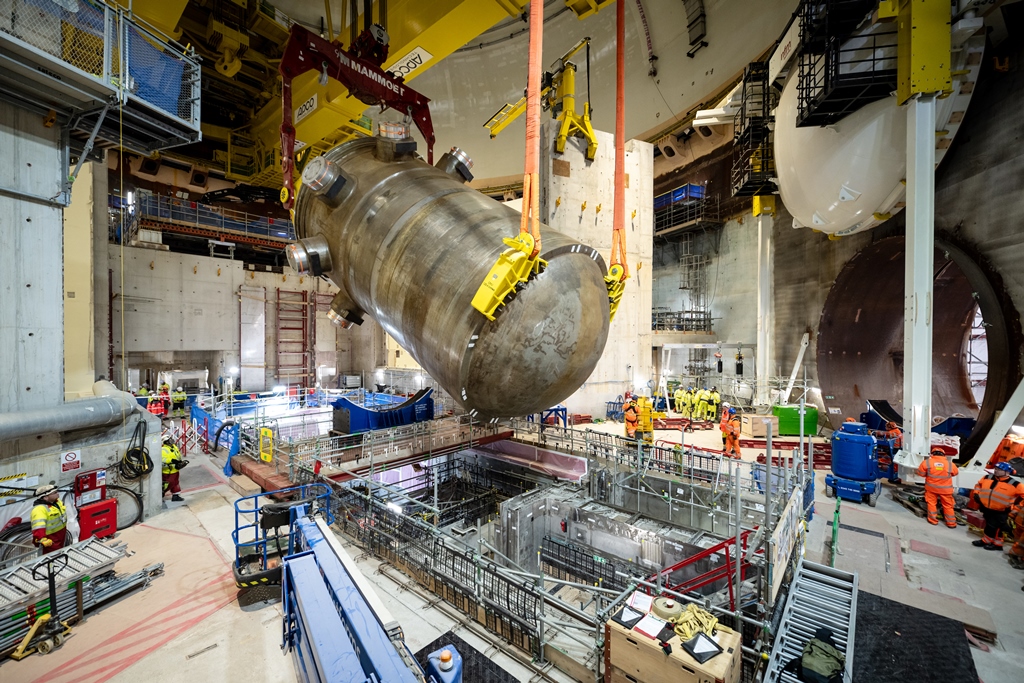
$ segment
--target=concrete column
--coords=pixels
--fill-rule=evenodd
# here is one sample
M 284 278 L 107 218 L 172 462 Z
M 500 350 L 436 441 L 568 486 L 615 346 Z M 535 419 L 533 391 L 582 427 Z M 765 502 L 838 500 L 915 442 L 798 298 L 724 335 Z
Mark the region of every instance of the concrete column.
M 651 322 L 653 259 L 653 145 L 637 140 L 627 140 L 625 147 L 625 223 L 629 279 L 615 318 L 611 324 L 604 353 L 591 377 L 577 392 L 564 402 L 569 411 L 603 417 L 607 403 L 631 389 L 649 394 L 648 382 L 655 379 L 652 351 Z M 543 123 L 540 171 L 541 196 L 540 203 L 541 220 L 553 228 L 597 249 L 609 266 L 613 223 L 614 135 L 597 131 L 598 147 L 594 161 L 585 161 L 585 142 L 574 138 L 567 143 L 563 154 L 554 153 L 553 148 L 559 125 L 557 119 Z
M 95 364 L 94 306 L 93 239 L 96 202 L 106 204 L 106 197 L 96 197 L 94 183 L 94 164 L 88 162 L 82 168 L 72 188 L 71 203 L 64 212 L 63 248 L 64 255 L 64 400 L 93 396 L 92 386 L 96 378 Z
M 933 95 L 921 95 L 907 103 L 908 128 L 907 141 L 907 194 L 905 283 L 904 395 L 903 399 L 904 447 L 917 462 L 928 454 L 930 445 L 932 381 L 932 306 L 934 271 L 935 130 L 936 100 Z
M 756 380 L 755 405 L 768 405 L 770 401 L 770 391 L 769 380 L 773 370 L 772 345 L 773 317 L 772 313 L 773 287 L 772 268 L 773 264 L 772 241 L 774 202 L 764 204 L 760 201 L 755 201 L 755 214 L 757 223 L 758 239 L 757 276 L 757 330 L 755 364 L 756 368 Z
M 39 115 L 0 101 L 0 213 L 5 255 L 0 271 L 0 412 L 57 406 L 64 400 L 63 361 L 63 300 L 62 207 L 53 199 L 59 196 L 65 171 L 60 146 L 60 130 L 58 126 L 45 127 Z
M 120 386 L 120 377 L 112 375 L 110 364 L 110 339 L 109 258 L 108 215 L 107 198 L 109 194 L 108 169 L 106 162 L 101 163 L 91 163 L 93 180 L 93 197 L 92 265 L 93 277 L 92 299 L 93 305 L 93 327 L 94 369 L 97 376 L 103 376 Z

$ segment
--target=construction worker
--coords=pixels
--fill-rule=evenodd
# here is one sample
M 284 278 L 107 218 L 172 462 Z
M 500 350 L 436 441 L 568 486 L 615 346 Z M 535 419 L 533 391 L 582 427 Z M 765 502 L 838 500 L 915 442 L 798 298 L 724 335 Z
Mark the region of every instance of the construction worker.
M 53 552 L 63 547 L 67 539 L 67 512 L 65 506 L 59 499 L 59 492 L 55 486 L 49 484 L 38 487 L 35 492 L 36 496 L 30 515 L 33 543 L 43 549 L 43 554 Z
M 639 410 L 635 400 L 631 400 L 626 405 L 623 415 L 625 420 L 626 434 L 627 438 L 635 438 L 638 426 Z
M 988 550 L 1003 550 L 1003 532 L 1009 531 L 1008 522 L 1010 510 L 1024 495 L 1024 484 L 1015 483 L 1009 478 L 1014 469 L 1007 463 L 998 463 L 993 469 L 993 473 L 982 478 L 973 489 L 972 498 L 980 506 L 985 522 L 983 538 L 973 542 L 973 546 L 982 547 Z
M 806 643 L 800 655 L 786 663 L 782 671 L 793 673 L 802 681 L 806 683 L 841 683 L 845 666 L 845 656 L 838 650 L 834 641 L 832 631 L 826 627 L 818 627 L 813 638 Z
M 682 386 L 683 385 L 679 385 L 675 391 L 673 395 L 675 407 L 675 412 L 682 414 L 683 410 L 683 399 L 685 392 Z
M 162 470 L 163 492 L 164 496 L 168 492 L 172 493 L 171 501 L 182 503 L 183 499 L 180 495 L 179 470 L 187 465 L 187 461 L 184 460 L 180 451 L 169 434 L 164 434 L 162 438 L 163 443 L 161 455 L 162 459 Z
M 688 419 L 692 419 L 693 393 L 692 387 L 687 387 L 683 396 L 683 407 L 682 416 Z
M 729 416 L 730 405 L 727 401 L 722 404 L 722 411 L 719 422 L 719 426 L 722 436 L 723 452 L 726 448 L 729 428 Z
M 695 412 L 694 419 L 703 421 L 707 419 L 708 401 L 710 394 L 706 387 L 702 387 L 697 394 L 697 408 Z
M 937 512 L 937 504 L 941 501 L 945 523 L 948 528 L 957 528 L 954 510 L 954 501 L 953 497 L 954 489 L 952 477 L 958 475 L 958 469 L 955 463 L 939 449 L 933 449 L 930 456 L 926 458 L 919 466 L 917 470 L 918 475 L 925 478 L 925 498 L 927 506 L 927 521 L 933 525 L 938 525 Z
M 185 404 L 187 396 L 183 388 L 180 385 L 171 395 L 173 409 L 176 413 L 184 411 Z
M 725 452 L 726 456 L 741 459 L 741 453 L 739 445 L 740 427 L 741 423 L 740 416 L 736 413 L 735 408 L 730 407 L 728 410 L 729 418 Z
M 145 397 L 149 395 L 149 390 L 148 385 L 144 384 L 138 389 L 137 395 L 140 396 Z
M 169 393 L 171 389 L 170 385 L 165 381 L 159 385 L 158 389 L 159 393 Z
M 717 418 L 719 405 L 721 401 L 721 397 L 716 387 L 712 387 L 710 391 L 709 404 L 709 411 L 707 420 L 712 422 Z
M 1011 511 L 1009 518 L 1013 525 L 1014 544 L 1012 546 L 1009 553 L 1009 562 L 1014 568 L 1024 570 L 1024 504 L 1017 504 Z

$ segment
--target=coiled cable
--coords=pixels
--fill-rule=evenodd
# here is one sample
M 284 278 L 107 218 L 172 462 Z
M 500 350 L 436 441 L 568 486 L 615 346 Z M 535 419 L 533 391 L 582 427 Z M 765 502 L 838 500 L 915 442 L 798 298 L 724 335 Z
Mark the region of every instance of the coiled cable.
M 126 452 L 116 467 L 122 478 L 129 481 L 135 480 L 152 472 L 154 468 L 154 464 L 145 445 L 146 429 L 146 424 L 144 420 L 140 420 L 136 426 Z

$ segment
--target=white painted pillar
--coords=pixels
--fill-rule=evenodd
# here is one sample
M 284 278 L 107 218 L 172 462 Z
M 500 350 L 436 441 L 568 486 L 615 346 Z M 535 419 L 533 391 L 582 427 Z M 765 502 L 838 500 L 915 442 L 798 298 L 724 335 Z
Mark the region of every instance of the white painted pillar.
M 932 382 L 932 312 L 934 269 L 935 128 L 936 100 L 934 95 L 920 95 L 907 103 L 908 128 L 907 141 L 907 179 L 905 289 L 904 392 L 903 409 L 904 431 L 904 450 L 910 451 L 907 456 L 918 462 L 929 453 L 930 441 Z
M 770 212 L 765 211 L 756 217 L 758 233 L 757 288 L 757 333 L 755 359 L 756 387 L 754 401 L 755 405 L 768 405 L 770 401 L 769 381 L 772 367 L 771 350 L 772 338 L 772 238 L 773 218 Z

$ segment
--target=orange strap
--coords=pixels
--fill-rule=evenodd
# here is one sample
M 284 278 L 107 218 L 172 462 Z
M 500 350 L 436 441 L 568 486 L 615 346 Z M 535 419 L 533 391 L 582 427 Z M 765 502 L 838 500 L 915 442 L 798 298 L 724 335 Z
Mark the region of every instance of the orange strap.
M 539 189 L 538 174 L 539 170 L 541 69 L 543 34 L 543 2 L 534 0 L 530 5 L 529 27 L 530 31 L 527 90 L 526 139 L 523 199 L 520 233 L 531 232 L 535 241 L 531 259 L 541 251 L 541 238 L 539 228 Z
M 625 135 L 624 113 L 625 85 L 624 51 L 625 47 L 625 3 L 621 1 L 617 3 L 616 16 L 616 103 L 615 136 L 614 197 L 613 232 L 611 256 L 611 264 L 623 266 L 624 278 L 629 276 L 628 264 L 626 260 L 626 248 L 624 224 L 625 220 L 625 180 L 624 165 L 625 153 L 624 149 Z

